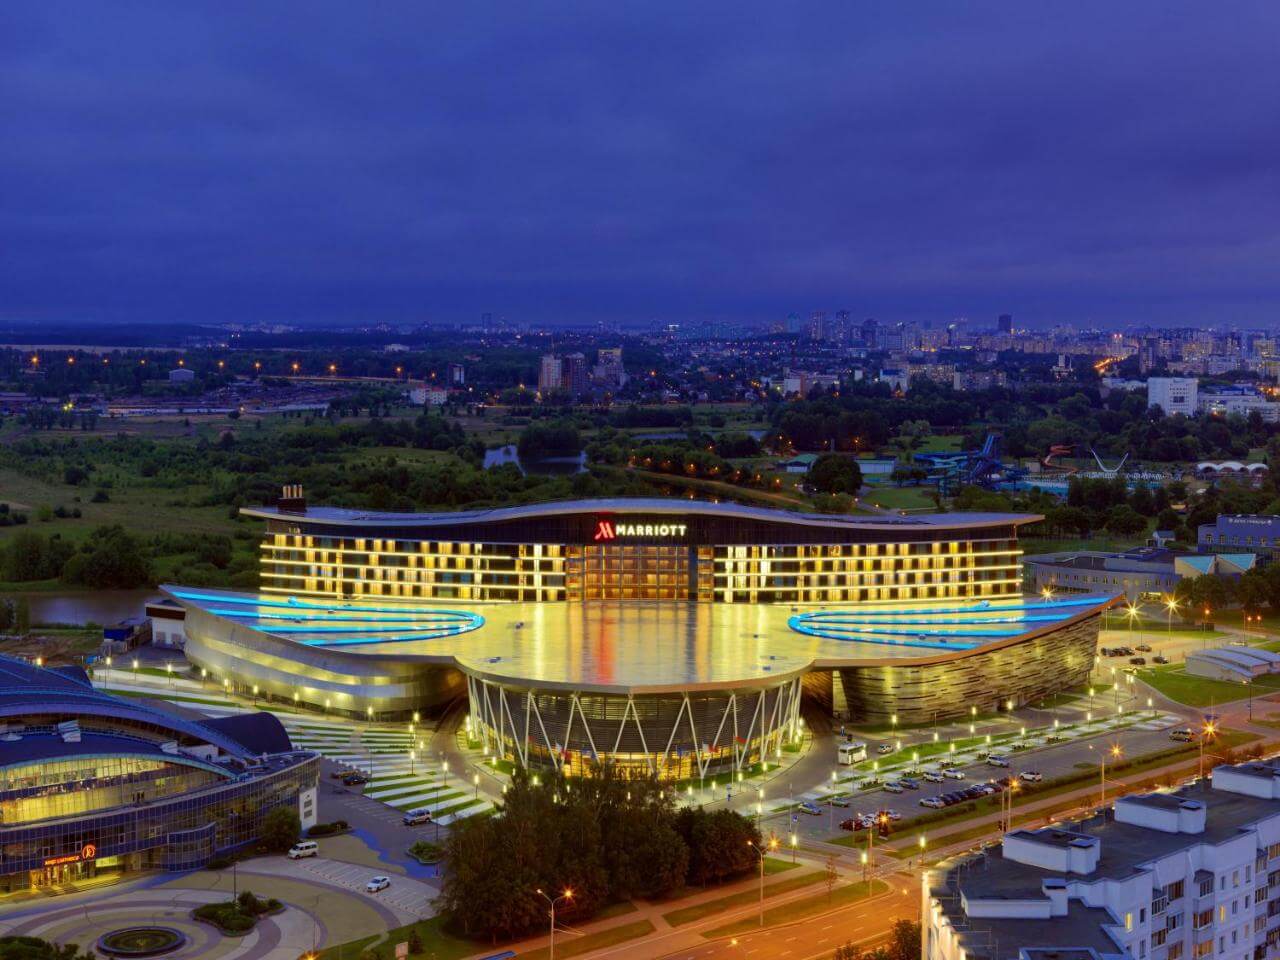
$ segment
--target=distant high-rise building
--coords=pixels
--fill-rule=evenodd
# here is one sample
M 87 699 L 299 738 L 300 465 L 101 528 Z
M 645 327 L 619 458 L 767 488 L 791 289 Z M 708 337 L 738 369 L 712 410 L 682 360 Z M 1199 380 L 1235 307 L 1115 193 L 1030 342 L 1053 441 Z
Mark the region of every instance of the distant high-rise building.
M 878 322 L 873 318 L 868 318 L 861 323 L 860 328 L 860 338 L 863 345 L 870 349 L 875 349 L 878 344 Z
M 793 335 L 801 333 L 801 319 L 798 313 L 793 312 L 787 315 L 786 322 L 786 332 Z
M 590 387 L 590 369 L 585 356 L 579 351 L 565 356 L 561 363 L 561 376 L 562 386 L 570 392 L 577 395 L 587 392 Z
M 1000 334 L 1008 335 L 1012 334 L 1013 328 L 1013 317 L 1009 314 L 1000 314 L 997 320 L 997 329 Z
M 603 385 L 610 388 L 619 388 L 625 384 L 627 379 L 623 364 L 621 347 L 614 348 L 603 348 L 598 351 L 597 363 L 593 371 L 595 379 Z
M 807 333 L 808 339 L 818 342 L 825 340 L 827 333 L 827 315 L 825 311 L 813 311 L 810 316 L 809 320 Z
M 852 338 L 853 324 L 849 310 L 840 310 L 835 313 L 828 336 L 828 341 L 841 346 L 847 345 Z
M 1197 378 L 1165 377 L 1150 377 L 1148 381 L 1148 409 L 1159 406 L 1165 415 L 1181 414 L 1194 417 L 1198 404 L 1198 382 Z
M 538 381 L 538 388 L 541 393 L 557 389 L 562 386 L 562 366 L 560 358 L 554 355 L 548 354 L 541 358 Z
M 450 363 L 448 366 L 448 384 L 452 386 L 460 386 L 465 385 L 465 369 L 462 364 L 456 363 Z

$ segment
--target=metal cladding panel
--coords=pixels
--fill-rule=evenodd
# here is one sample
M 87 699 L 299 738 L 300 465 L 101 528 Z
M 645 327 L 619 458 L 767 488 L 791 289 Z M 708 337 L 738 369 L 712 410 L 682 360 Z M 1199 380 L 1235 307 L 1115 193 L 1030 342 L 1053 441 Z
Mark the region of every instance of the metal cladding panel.
M 1017 526 L 1039 517 L 1004 514 L 955 514 L 951 523 L 941 518 L 852 518 L 718 504 L 656 502 L 648 498 L 629 503 L 626 499 L 560 505 L 543 503 L 527 509 L 515 508 L 447 514 L 400 515 L 317 509 L 307 514 L 291 514 L 265 510 L 246 510 L 249 515 L 267 518 L 269 532 L 317 536 L 517 544 L 587 544 L 600 542 L 711 545 L 810 544 L 866 543 L 1016 538 Z
M 974 706 L 983 711 L 999 709 L 1008 699 L 1023 705 L 1086 683 L 1095 658 L 1101 616 L 1094 615 L 1018 643 L 985 651 L 980 648 L 966 657 L 933 664 L 921 664 L 905 661 L 901 664 L 846 668 L 838 670 L 851 715 L 864 722 L 888 723 L 895 714 L 900 724 L 907 725 L 962 718 Z

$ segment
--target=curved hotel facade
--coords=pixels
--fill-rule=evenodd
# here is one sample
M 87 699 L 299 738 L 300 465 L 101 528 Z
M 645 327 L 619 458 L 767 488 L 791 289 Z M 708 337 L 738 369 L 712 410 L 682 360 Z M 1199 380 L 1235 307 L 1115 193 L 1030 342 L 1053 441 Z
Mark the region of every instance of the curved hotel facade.
M 670 499 L 576 501 L 440 514 L 395 514 L 308 507 L 292 487 L 276 507 L 243 511 L 266 521 L 259 594 L 167 588 L 187 609 L 188 658 L 227 685 L 312 709 L 378 719 L 410 718 L 467 695 L 475 728 L 491 750 L 524 765 L 582 767 L 605 761 L 680 777 L 742 768 L 775 755 L 798 730 L 802 702 L 859 721 L 917 723 L 1033 700 L 1083 682 L 1093 660 L 1100 613 L 1112 598 L 1075 596 L 1059 601 L 1023 598 L 1017 530 L 1038 517 L 1021 515 L 827 516 Z

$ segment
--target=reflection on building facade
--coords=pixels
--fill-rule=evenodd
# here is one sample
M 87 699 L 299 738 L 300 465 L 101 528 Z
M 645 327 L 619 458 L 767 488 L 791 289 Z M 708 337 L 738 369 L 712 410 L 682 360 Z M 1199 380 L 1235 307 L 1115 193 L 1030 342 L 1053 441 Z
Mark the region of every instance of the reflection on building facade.
M 0 893 L 33 889 L 56 889 L 106 873 L 151 869 L 195 869 L 213 858 L 257 841 L 266 815 L 281 806 L 296 811 L 304 828 L 314 823 L 319 759 L 315 753 L 293 751 L 277 718 L 264 714 L 196 722 L 96 691 L 79 669 L 48 670 L 0 655 L 0 851 Z

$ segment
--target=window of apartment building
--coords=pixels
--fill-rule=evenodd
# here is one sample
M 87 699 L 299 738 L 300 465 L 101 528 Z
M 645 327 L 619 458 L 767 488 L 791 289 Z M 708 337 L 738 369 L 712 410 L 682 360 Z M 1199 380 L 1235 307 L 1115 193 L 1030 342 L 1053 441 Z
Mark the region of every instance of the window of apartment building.
M 1202 943 L 1196 944 L 1193 949 L 1193 958 L 1201 958 L 1207 956 L 1213 952 L 1213 944 L 1212 940 L 1207 940 Z
M 1169 946 L 1167 953 L 1167 960 L 1181 960 L 1183 952 L 1183 943 L 1180 941 L 1176 941 Z
M 1240 882 L 1239 873 L 1239 869 L 1233 871 L 1232 878 L 1232 884 L 1233 888 L 1239 886 Z
M 1178 880 L 1165 887 L 1165 892 L 1167 899 L 1171 901 L 1179 899 L 1184 895 L 1185 881 Z
M 1226 906 L 1227 905 L 1223 904 L 1218 906 L 1218 918 L 1219 922 L 1224 922 L 1226 918 Z
M 1133 916 L 1132 912 L 1126 912 L 1124 916 L 1124 927 L 1127 933 L 1133 931 Z
M 1140 908 L 1139 915 L 1139 923 L 1146 923 L 1146 908 Z
M 1210 925 L 1213 921 L 1213 913 L 1212 909 L 1208 909 L 1195 914 L 1193 920 L 1193 925 L 1194 929 L 1199 930 Z

